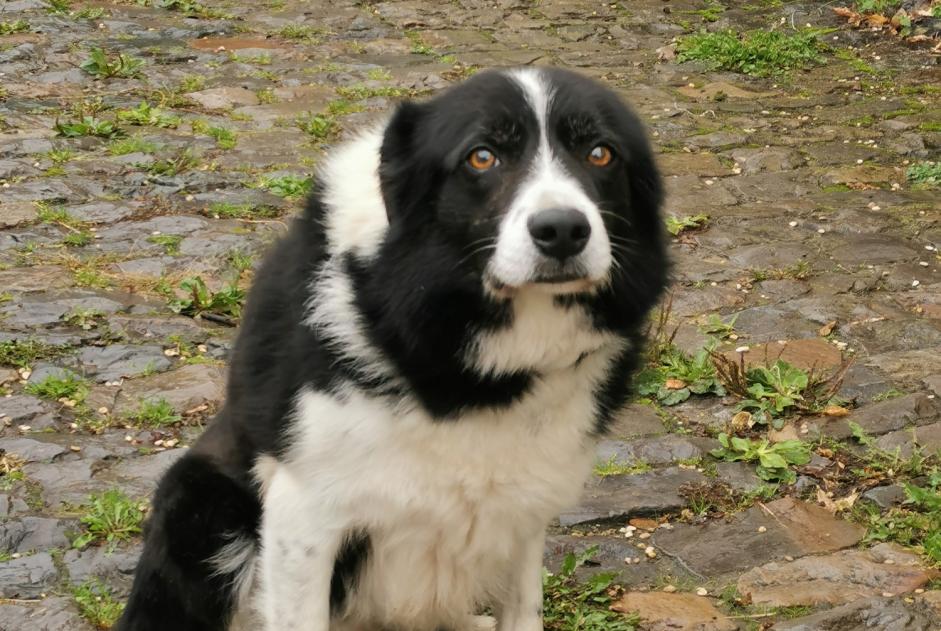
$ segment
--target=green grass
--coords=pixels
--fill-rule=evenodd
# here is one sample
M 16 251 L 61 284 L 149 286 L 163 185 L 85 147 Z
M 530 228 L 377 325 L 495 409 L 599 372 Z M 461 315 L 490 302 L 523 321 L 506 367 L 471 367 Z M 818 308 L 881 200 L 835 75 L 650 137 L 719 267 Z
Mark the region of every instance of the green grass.
M 759 282 L 769 280 L 804 280 L 810 277 L 813 272 L 810 263 L 804 260 L 801 260 L 791 265 L 781 268 L 755 269 L 749 270 L 752 281 Z
M 778 75 L 797 69 L 805 69 L 820 63 L 822 46 L 817 41 L 817 31 L 788 34 L 777 31 L 755 30 L 742 33 L 726 30 L 712 33 L 701 32 L 680 37 L 677 48 L 679 61 L 698 60 L 708 63 L 712 68 L 732 71 L 763 77 Z
M 140 153 L 151 154 L 156 152 L 159 148 L 157 144 L 146 140 L 138 136 L 135 136 L 112 141 L 108 146 L 108 150 L 111 155 L 116 156 L 126 155 L 134 153 Z
M 265 206 L 257 206 L 253 204 L 237 204 L 225 202 L 212 203 L 208 210 L 209 214 L 220 218 L 239 219 L 248 219 L 269 218 L 275 216 L 277 213 L 276 209 Z
M 315 41 L 326 32 L 323 29 L 306 25 L 291 24 L 284 27 L 277 33 L 280 37 L 293 40 L 311 42 Z
M 337 123 L 333 117 L 323 114 L 314 114 L 310 113 L 297 119 L 296 124 L 302 131 L 318 141 L 328 140 L 338 132 L 339 128 Z
M 187 147 L 166 158 L 160 159 L 155 161 L 146 168 L 151 175 L 172 177 L 189 170 L 199 165 L 200 161 L 199 156 Z
M 543 580 L 544 602 L 544 627 L 546 631 L 634 631 L 639 621 L 637 616 L 618 613 L 609 609 L 612 602 L 610 591 L 614 590 L 615 573 L 597 573 L 582 584 L 575 575 L 575 571 L 591 559 L 597 551 L 597 546 L 592 546 L 579 555 L 570 554 L 564 559 L 559 572 L 554 574 L 545 571 Z
M 91 578 L 72 589 L 72 596 L 82 617 L 97 629 L 109 629 L 115 625 L 124 608 L 124 604 L 114 598 L 111 588 L 97 578 Z
M 51 375 L 40 381 L 26 384 L 25 390 L 28 394 L 55 401 L 66 399 L 78 402 L 83 402 L 88 393 L 88 383 L 80 377 L 68 374 L 62 377 Z
M 136 108 L 119 110 L 116 115 L 119 121 L 138 126 L 150 126 L 175 129 L 181 124 L 182 120 L 178 115 L 168 113 L 157 107 L 152 106 L 144 100 Z
M 183 237 L 179 235 L 153 235 L 148 237 L 148 242 L 162 246 L 166 254 L 172 256 L 179 254 L 179 246 L 183 239 Z
M 88 230 L 84 229 L 80 229 L 69 233 L 63 238 L 62 243 L 67 246 L 72 247 L 84 247 L 93 242 L 93 234 Z
M 216 141 L 217 146 L 222 149 L 231 149 L 235 147 L 237 143 L 237 134 L 231 130 L 226 128 L 213 126 L 206 129 L 205 133 Z
M 0 365 L 10 366 L 23 369 L 28 368 L 38 361 L 52 359 L 61 356 L 69 351 L 70 347 L 63 345 L 53 345 L 30 338 L 25 340 L 15 340 L 0 342 Z
M 118 489 L 112 489 L 102 493 L 90 496 L 88 503 L 81 507 L 82 515 L 79 520 L 83 531 L 71 542 L 74 548 L 81 549 L 93 543 L 106 543 L 112 548 L 119 542 L 128 541 L 141 532 L 141 525 L 145 516 L 140 503 L 130 498 Z
M 153 6 L 169 10 L 178 12 L 187 17 L 195 17 L 207 19 L 229 19 L 233 16 L 223 11 L 208 7 L 197 1 L 193 0 L 153 0 Z
M 166 399 L 160 398 L 161 399 L 147 400 L 143 401 L 139 404 L 138 409 L 128 415 L 128 420 L 137 426 L 152 428 L 160 428 L 175 425 L 183 419 Z
M 288 198 L 294 199 L 306 196 L 310 191 L 313 185 L 313 179 L 308 176 L 289 175 L 273 177 L 263 177 L 259 183 L 261 187 L 278 196 Z
M 342 98 L 354 101 L 360 101 L 375 97 L 394 98 L 401 98 L 409 96 L 414 96 L 417 94 L 412 90 L 390 86 L 374 87 L 370 87 L 362 85 L 355 85 L 351 86 L 343 86 L 336 88 L 336 93 Z
M 27 32 L 30 28 L 30 24 L 25 20 L 17 20 L 15 21 L 0 21 L 0 35 L 7 35 L 22 32 Z
M 941 186 L 941 161 L 938 162 L 926 161 L 911 166 L 907 169 L 906 174 L 908 181 L 920 187 L 927 188 L 936 188 Z
M 608 460 L 597 462 L 593 469 L 595 476 L 604 477 L 619 475 L 632 475 L 649 471 L 653 468 L 645 461 L 639 460 L 631 463 L 627 463 L 618 461 L 616 456 L 611 456 Z
M 130 78 L 139 76 L 145 63 L 142 59 L 129 56 L 122 53 L 115 56 L 111 56 L 101 48 L 96 47 L 91 49 L 89 57 L 80 65 L 81 69 L 87 73 L 102 79 L 117 77 L 122 78 Z

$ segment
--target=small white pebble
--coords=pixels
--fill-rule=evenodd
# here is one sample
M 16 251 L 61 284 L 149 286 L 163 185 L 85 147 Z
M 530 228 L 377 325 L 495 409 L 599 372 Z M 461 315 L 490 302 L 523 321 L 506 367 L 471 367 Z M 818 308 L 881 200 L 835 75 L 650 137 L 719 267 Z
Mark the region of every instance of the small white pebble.
M 696 594 L 699 596 L 706 596 L 708 595 L 708 591 L 705 587 L 700 587 L 696 589 Z
M 823 228 L 820 228 L 816 231 L 820 234 L 823 234 L 827 231 Z
M 767 531 L 767 529 L 765 526 L 761 526 L 757 529 L 759 533 L 763 533 Z
M 920 281 L 916 280 L 913 280 L 912 283 L 912 287 L 917 287 L 920 285 Z
M 783 558 L 787 561 L 790 562 L 794 560 L 794 557 L 790 556 L 791 555 L 787 555 Z
M 892 559 L 885 559 L 883 562 L 884 564 L 889 565 L 894 565 L 895 563 L 896 562 Z
M 895 595 L 891 592 L 883 592 L 882 595 L 883 597 L 888 598 L 889 598 Z
M 926 591 L 922 588 L 916 588 L 914 591 L 914 593 L 919 594 L 921 594 L 925 592 Z
M 672 593 L 676 592 L 676 587 L 672 585 L 665 585 L 667 586 L 663 587 L 662 591 L 666 593 Z
M 751 349 L 747 346 L 740 346 L 735 349 L 735 352 L 740 353 L 744 353 L 749 351 Z
M 639 535 L 639 537 L 641 540 L 650 538 L 651 534 L 652 533 L 646 532 L 644 532 Z
M 789 226 L 792 227 L 792 228 L 797 226 L 799 222 L 795 221 L 791 221 L 790 223 L 789 221 Z
M 647 557 L 652 559 L 656 557 L 657 553 L 655 549 L 651 546 L 647 546 L 644 551 Z
M 920 260 L 919 265 L 923 267 L 928 267 L 929 265 L 929 263 L 925 261 L 921 261 Z

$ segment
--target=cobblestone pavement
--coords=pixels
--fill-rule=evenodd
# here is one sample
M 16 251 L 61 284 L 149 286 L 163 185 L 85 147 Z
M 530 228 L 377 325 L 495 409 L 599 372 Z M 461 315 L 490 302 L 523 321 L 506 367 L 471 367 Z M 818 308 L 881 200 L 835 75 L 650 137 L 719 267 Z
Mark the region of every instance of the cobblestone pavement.
M 598 545 L 594 563 L 578 573 L 614 570 L 626 591 L 616 608 L 640 613 L 649 629 L 941 629 L 941 587 L 930 556 L 941 554 L 941 544 L 892 520 L 940 518 L 901 484 L 909 480 L 941 504 L 930 466 L 917 458 L 941 448 L 941 199 L 925 173 L 941 147 L 941 65 L 924 50 L 844 27 L 826 5 L 760 0 L 706 4 L 694 0 L 578 1 L 471 0 L 198 2 L 186 0 L 87 2 L 0 0 L 0 451 L 0 630 L 85 630 L 112 617 L 107 589 L 119 600 L 126 593 L 139 548 L 133 513 L 220 401 L 239 298 L 263 249 L 284 227 L 324 149 L 404 96 L 431 93 L 483 67 L 550 63 L 574 68 L 605 81 L 635 106 L 650 126 L 669 189 L 668 213 L 678 219 L 707 214 L 702 227 L 683 230 L 673 239 L 676 286 L 668 326 L 677 347 L 692 353 L 720 337 L 723 350 L 750 345 L 749 357 L 781 354 L 799 369 L 836 370 L 843 355 L 855 359 L 828 414 L 805 410 L 771 433 L 773 440 L 802 439 L 814 449 L 810 462 L 790 467 L 797 481 L 768 490 L 753 463 L 714 459 L 718 434 L 732 426 L 754 439 L 765 432 L 737 413 L 735 396 L 698 395 L 670 407 L 686 384 L 677 376 L 629 412 L 601 448 L 597 474 L 580 507 L 560 517 L 546 553 L 551 568 L 568 552 Z M 671 42 L 692 30 L 769 28 L 789 32 L 806 24 L 825 29 L 821 65 L 760 80 L 677 58 Z M 95 526 L 110 515 L 118 527 Z M 97 535 L 118 531 L 110 545 Z

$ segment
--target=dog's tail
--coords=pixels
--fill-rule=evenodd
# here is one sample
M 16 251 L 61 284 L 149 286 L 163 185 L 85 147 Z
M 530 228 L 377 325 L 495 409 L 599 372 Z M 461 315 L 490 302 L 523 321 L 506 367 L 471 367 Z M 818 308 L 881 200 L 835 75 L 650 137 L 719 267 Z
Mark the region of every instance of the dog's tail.
M 258 535 L 261 507 L 255 490 L 225 473 L 205 455 L 189 453 L 174 464 L 163 478 L 154 497 L 153 512 L 145 528 L 145 546 L 137 568 L 129 601 L 114 631 L 225 631 L 241 593 L 250 584 Z

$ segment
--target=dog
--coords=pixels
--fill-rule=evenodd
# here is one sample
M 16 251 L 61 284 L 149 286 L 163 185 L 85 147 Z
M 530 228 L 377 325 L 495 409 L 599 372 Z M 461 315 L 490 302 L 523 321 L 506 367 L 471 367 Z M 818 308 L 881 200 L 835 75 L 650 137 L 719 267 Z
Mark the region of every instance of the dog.
M 643 125 L 613 92 L 591 79 L 562 69 L 524 68 L 481 72 L 423 102 L 405 101 L 381 125 L 338 148 L 326 159 L 308 204 L 261 266 L 249 297 L 231 361 L 226 402 L 204 433 L 161 479 L 145 531 L 145 544 L 119 631 L 223 631 L 237 627 L 270 631 L 467 631 L 488 607 L 502 631 L 542 630 L 542 568 L 546 526 L 565 508 L 576 502 L 593 465 L 595 445 L 630 397 L 630 378 L 642 353 L 648 313 L 663 293 L 669 271 L 660 209 L 663 188 Z

